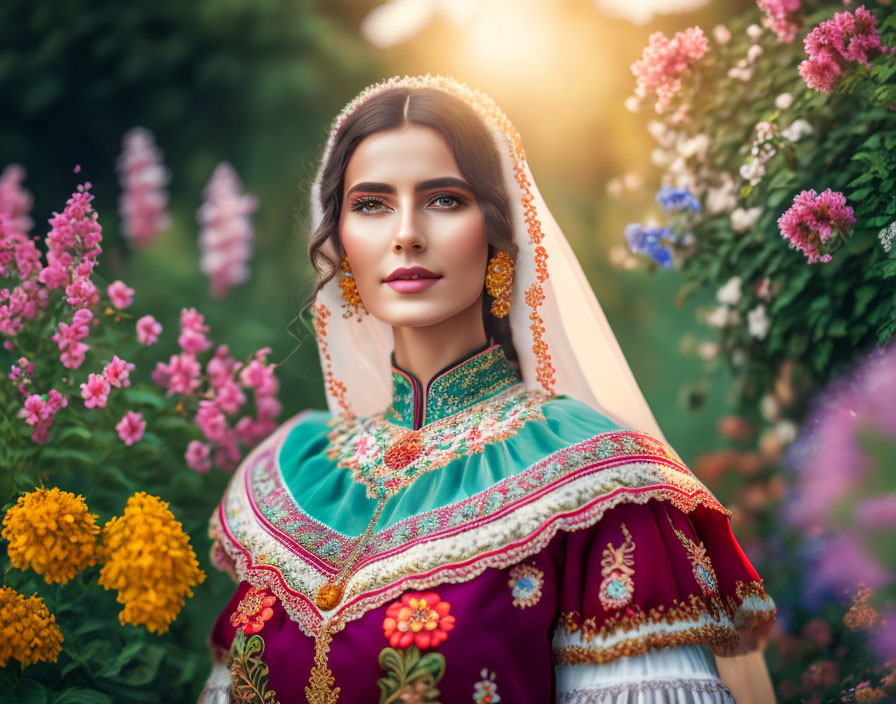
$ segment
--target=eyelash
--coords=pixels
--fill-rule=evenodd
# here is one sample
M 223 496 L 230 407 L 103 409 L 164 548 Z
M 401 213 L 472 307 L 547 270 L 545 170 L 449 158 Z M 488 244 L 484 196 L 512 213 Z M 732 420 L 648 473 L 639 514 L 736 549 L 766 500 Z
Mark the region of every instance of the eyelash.
M 354 212 L 360 212 L 373 213 L 379 209 L 369 210 L 364 209 L 367 203 L 372 203 L 385 204 L 385 200 L 380 197 L 379 196 L 361 196 L 351 202 L 351 210 Z M 436 195 L 431 199 L 430 204 L 444 198 L 451 198 L 457 203 L 454 206 L 437 208 L 443 210 L 452 210 L 457 209 L 467 204 L 466 199 L 459 195 L 451 193 L 442 193 Z

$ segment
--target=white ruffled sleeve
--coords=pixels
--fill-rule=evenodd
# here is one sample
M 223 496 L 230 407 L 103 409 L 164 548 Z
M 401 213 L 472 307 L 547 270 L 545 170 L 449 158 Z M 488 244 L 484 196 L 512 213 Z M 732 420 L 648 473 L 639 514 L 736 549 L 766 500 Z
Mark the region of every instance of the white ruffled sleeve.
M 706 645 L 688 645 L 649 651 L 640 655 L 622 657 L 610 663 L 597 665 L 556 665 L 558 704 L 734 704 L 735 700 L 720 679 L 713 654 Z

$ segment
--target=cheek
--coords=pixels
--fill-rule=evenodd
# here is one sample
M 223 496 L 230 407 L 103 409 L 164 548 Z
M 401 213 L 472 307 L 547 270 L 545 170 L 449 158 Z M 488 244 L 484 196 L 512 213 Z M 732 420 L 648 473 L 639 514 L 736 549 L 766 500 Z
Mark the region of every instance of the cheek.
M 382 245 L 368 224 L 364 223 L 360 224 L 353 218 L 347 218 L 340 223 L 340 242 L 351 263 L 352 271 L 363 297 L 363 290 L 368 288 L 368 280 L 377 277 L 377 265 L 382 255 Z
M 442 257 L 449 262 L 458 279 L 464 281 L 468 286 L 482 288 L 484 281 L 488 252 L 488 243 L 486 239 L 481 217 L 478 213 L 471 213 L 469 217 L 464 216 L 454 223 L 449 236 L 444 238 L 443 243 L 440 247 Z

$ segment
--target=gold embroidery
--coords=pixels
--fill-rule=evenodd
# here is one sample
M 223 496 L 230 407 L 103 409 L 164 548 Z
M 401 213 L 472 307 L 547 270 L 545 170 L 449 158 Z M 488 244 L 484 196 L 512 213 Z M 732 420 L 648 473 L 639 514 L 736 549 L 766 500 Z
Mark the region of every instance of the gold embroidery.
M 609 542 L 604 550 L 601 563 L 603 579 L 599 589 L 599 598 L 604 609 L 608 611 L 621 608 L 632 600 L 634 585 L 632 578 L 634 574 L 634 558 L 635 544 L 624 522 L 621 527 L 625 540 L 617 549 Z
M 327 623 L 316 637 L 314 662 L 309 679 L 309 684 L 304 688 L 308 704 L 337 704 L 340 692 L 340 687 L 334 687 L 335 679 L 328 667 L 327 662 L 332 636 L 331 627 Z
M 675 527 L 666 509 L 667 520 L 681 543 L 686 549 L 692 565 L 692 571 L 696 581 L 705 595 L 715 594 L 718 590 L 718 582 L 706 549 L 702 541 L 697 543 L 689 538 L 679 529 Z
M 544 573 L 533 564 L 517 564 L 510 570 L 508 584 L 511 588 L 513 599 L 513 605 L 522 609 L 537 604 L 542 595 L 542 588 L 544 581 Z

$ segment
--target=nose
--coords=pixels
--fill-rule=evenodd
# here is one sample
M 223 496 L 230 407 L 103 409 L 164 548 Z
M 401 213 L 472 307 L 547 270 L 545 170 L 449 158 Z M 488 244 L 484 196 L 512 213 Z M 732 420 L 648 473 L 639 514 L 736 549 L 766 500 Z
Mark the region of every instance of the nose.
M 394 253 L 419 252 L 425 251 L 426 247 L 426 239 L 416 215 L 415 211 L 413 207 L 406 207 L 403 212 L 399 222 L 399 226 L 392 239 L 391 248 Z

